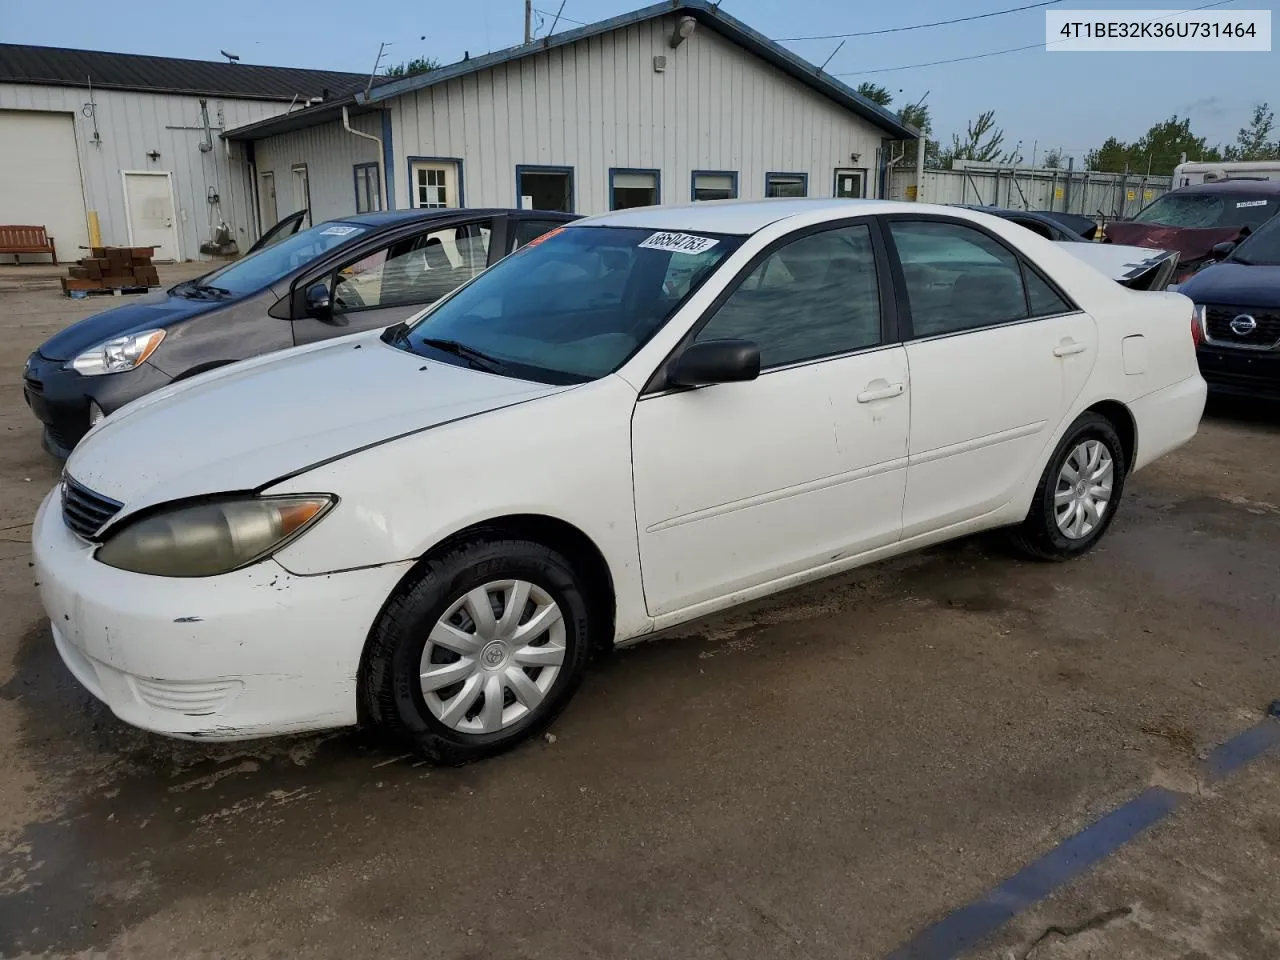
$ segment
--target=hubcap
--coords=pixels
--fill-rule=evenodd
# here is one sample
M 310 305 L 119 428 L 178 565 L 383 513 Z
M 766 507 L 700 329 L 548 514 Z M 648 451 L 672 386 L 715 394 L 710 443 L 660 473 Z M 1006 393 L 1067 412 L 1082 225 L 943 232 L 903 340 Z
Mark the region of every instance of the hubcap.
M 1102 522 L 1112 495 L 1114 476 L 1114 461 L 1106 445 L 1097 440 L 1085 440 L 1072 449 L 1061 469 L 1056 486 L 1054 504 L 1056 522 L 1063 535 L 1072 540 L 1086 537 Z
M 420 679 L 424 700 L 433 715 L 451 729 L 472 734 L 499 732 L 524 718 L 543 701 L 561 670 L 566 652 L 566 629 L 560 609 L 548 593 L 536 585 L 519 579 L 489 582 L 456 599 L 435 624 L 424 647 L 420 667 Z

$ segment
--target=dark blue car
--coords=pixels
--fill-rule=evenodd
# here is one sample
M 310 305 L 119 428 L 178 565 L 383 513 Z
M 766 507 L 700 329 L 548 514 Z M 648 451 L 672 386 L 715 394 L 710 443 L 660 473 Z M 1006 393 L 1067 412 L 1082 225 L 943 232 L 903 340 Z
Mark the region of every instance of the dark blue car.
M 439 208 L 364 214 L 300 229 L 305 210 L 286 218 L 244 257 L 198 278 L 77 322 L 49 338 L 26 360 L 23 396 L 44 425 L 43 444 L 50 453 L 64 460 L 90 427 L 120 407 L 170 383 L 252 356 L 399 322 L 448 293 L 509 252 L 576 216 L 560 212 Z
M 1280 399 L 1280 218 L 1275 216 L 1238 244 L 1222 243 L 1213 249 L 1219 260 L 1200 270 L 1177 289 L 1195 302 L 1203 336 L 1198 352 L 1200 369 L 1212 393 Z

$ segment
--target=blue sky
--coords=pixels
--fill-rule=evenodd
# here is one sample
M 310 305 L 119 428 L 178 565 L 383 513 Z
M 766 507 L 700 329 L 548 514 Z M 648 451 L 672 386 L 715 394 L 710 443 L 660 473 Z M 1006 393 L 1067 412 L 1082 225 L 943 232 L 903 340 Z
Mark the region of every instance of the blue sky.
M 1021 140 L 1024 157 L 1057 146 L 1080 158 L 1110 134 L 1134 140 L 1153 123 L 1175 114 L 1191 117 L 1193 130 L 1215 142 L 1231 142 L 1256 101 L 1268 100 L 1280 111 L 1280 50 L 1264 53 L 1053 53 L 1038 49 L 966 62 L 872 74 L 859 73 L 1044 42 L 1044 9 L 1034 9 L 962 24 L 849 40 L 826 68 L 853 85 L 867 78 L 889 87 L 901 105 L 929 94 L 936 134 L 945 142 L 983 109 L 994 109 L 1010 146 Z M 222 48 L 241 55 L 244 62 L 363 71 L 371 69 L 380 41 L 390 41 L 389 56 L 394 62 L 426 54 L 447 62 L 519 43 L 523 28 L 523 0 L 386 0 L 358 5 L 346 0 L 234 0 L 161 4 L 140 13 L 104 15 L 101 0 L 66 0 L 48 5 L 5 0 L 0 41 L 213 59 Z M 1032 0 L 898 0 L 890 4 L 837 0 L 722 0 L 722 9 L 773 38 L 883 29 L 1021 6 Z M 567 0 L 562 15 L 575 21 L 594 21 L 645 5 L 643 0 Z M 1204 2 L 1063 0 L 1058 9 L 1186 9 Z M 838 40 L 787 43 L 797 53 L 819 64 L 834 50 Z M 1272 9 L 1276 0 L 1232 0 L 1219 10 Z M 545 34 L 560 0 L 535 0 L 535 7 L 552 12 L 535 17 Z M 575 24 L 563 20 L 557 32 Z

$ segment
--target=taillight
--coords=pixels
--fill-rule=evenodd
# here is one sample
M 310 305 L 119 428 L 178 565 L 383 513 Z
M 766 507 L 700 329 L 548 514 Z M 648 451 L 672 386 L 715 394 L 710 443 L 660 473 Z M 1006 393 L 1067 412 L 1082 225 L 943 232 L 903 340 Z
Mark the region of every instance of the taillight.
M 1198 305 L 1193 308 L 1191 323 L 1191 330 L 1194 347 L 1198 350 L 1204 339 L 1204 333 L 1202 319 L 1203 307 Z

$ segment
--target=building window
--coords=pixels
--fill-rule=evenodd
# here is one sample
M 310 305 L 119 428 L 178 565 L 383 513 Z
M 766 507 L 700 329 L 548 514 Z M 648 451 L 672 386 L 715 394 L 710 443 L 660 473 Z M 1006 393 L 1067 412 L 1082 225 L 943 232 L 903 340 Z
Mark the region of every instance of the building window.
M 306 163 L 296 164 L 291 167 L 293 212 L 306 210 L 305 221 L 308 227 L 312 225 L 312 216 L 310 208 L 309 181 L 308 167 Z
M 865 168 L 837 168 L 834 172 L 834 186 L 833 195 L 837 198 L 864 198 L 866 194 L 866 176 L 867 172 Z
M 418 157 L 410 159 L 410 178 L 412 206 L 416 208 L 456 208 L 462 206 L 462 176 L 460 161 Z
M 610 182 L 610 210 L 616 210 L 660 204 L 660 171 L 651 169 L 625 169 L 615 168 L 609 170 Z
M 793 198 L 800 198 L 807 197 L 807 173 L 766 173 L 765 184 L 765 197 L 770 198 L 778 197 Z
M 521 209 L 548 210 L 574 213 L 574 173 L 571 167 L 516 165 L 517 207 Z
M 694 171 L 691 176 L 691 201 L 734 199 L 738 197 L 738 175 L 736 171 Z
M 371 163 L 355 164 L 354 169 L 355 194 L 356 202 L 356 213 L 360 214 L 382 210 L 380 177 L 378 163 Z

